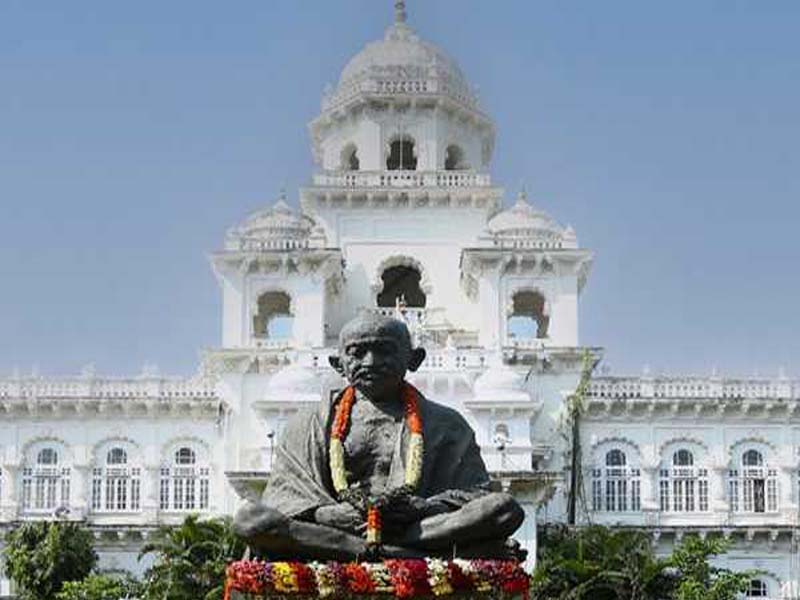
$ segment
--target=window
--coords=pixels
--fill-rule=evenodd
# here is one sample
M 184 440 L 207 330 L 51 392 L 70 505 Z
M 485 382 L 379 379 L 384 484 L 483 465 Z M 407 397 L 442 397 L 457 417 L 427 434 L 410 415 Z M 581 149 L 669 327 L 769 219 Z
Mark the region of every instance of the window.
M 768 587 L 765 581 L 758 579 L 754 579 L 750 581 L 748 589 L 746 596 L 748 598 L 763 598 L 768 597 Z
M 359 171 L 360 167 L 360 161 L 358 155 L 357 147 L 353 143 L 345 145 L 341 153 L 341 169 L 345 171 Z
M 209 509 L 210 487 L 209 477 L 210 473 L 209 467 L 198 462 L 196 452 L 190 447 L 181 447 L 175 451 L 171 458 L 171 462 L 161 468 L 159 494 L 161 510 L 176 511 L 188 511 L 205 510 Z
M 264 339 L 289 339 L 292 333 L 293 317 L 291 310 L 291 297 L 283 291 L 270 291 L 259 296 L 257 304 L 257 311 L 253 318 L 253 337 Z
M 549 318 L 545 313 L 545 297 L 537 291 L 520 291 L 513 294 L 511 310 L 508 319 L 507 327 L 508 337 L 512 339 L 539 339 L 546 338 L 549 324 Z
M 445 170 L 449 171 L 456 170 L 462 170 L 470 168 L 466 163 L 463 150 L 458 145 L 451 145 L 446 148 L 445 163 Z
M 135 512 L 140 510 L 141 496 L 141 468 L 130 464 L 127 451 L 121 447 L 113 447 L 105 454 L 105 463 L 97 464 L 93 467 L 91 510 L 99 512 Z
M 640 469 L 628 465 L 626 454 L 622 450 L 614 449 L 605 454 L 605 468 L 596 468 L 592 470 L 592 505 L 594 511 L 619 512 L 639 511 L 641 507 L 641 494 Z
M 417 160 L 415 146 L 413 139 L 407 136 L 396 139 L 390 143 L 389 152 L 386 165 L 388 170 L 410 170 L 412 171 L 417 169 Z
M 70 495 L 70 468 L 60 463 L 58 451 L 50 446 L 38 451 L 34 464 L 27 464 L 23 465 L 22 490 L 22 500 L 23 510 L 33 512 L 51 512 L 62 507 L 69 507 Z
M 659 497 L 661 511 L 668 512 L 708 512 L 708 472 L 706 468 L 695 468 L 693 453 L 686 449 L 679 449 L 671 456 L 671 465 L 660 470 Z
M 744 452 L 741 456 L 739 465 L 735 465 L 729 472 L 729 500 L 731 510 L 735 512 L 755 513 L 774 512 L 778 510 L 778 493 L 777 470 L 765 465 L 763 454 L 753 448 Z
M 403 307 L 412 308 L 424 308 L 426 304 L 426 296 L 421 287 L 421 273 L 416 268 L 402 265 L 387 268 L 382 274 L 383 288 L 377 298 L 378 307 L 393 308 L 400 303 Z

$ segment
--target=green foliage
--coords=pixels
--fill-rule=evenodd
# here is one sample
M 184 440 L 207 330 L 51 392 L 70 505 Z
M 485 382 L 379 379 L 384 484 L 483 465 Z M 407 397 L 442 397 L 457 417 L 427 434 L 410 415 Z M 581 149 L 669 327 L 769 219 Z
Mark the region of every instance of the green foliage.
M 669 571 L 667 562 L 655 558 L 649 537 L 641 532 L 626 530 L 612 530 L 598 526 L 579 529 L 553 528 L 543 531 L 539 541 L 540 552 L 537 567 L 532 580 L 532 596 L 540 600 L 665 600 L 670 598 L 676 583 Z
M 93 548 L 93 534 L 75 523 L 41 521 L 25 523 L 7 534 L 4 555 L 7 572 L 20 588 L 19 596 L 21 600 L 54 600 L 65 582 L 81 580 L 89 574 L 97 562 L 97 555 Z
M 56 596 L 56 600 L 121 600 L 138 597 L 137 583 L 131 580 L 105 575 L 93 574 L 80 581 L 66 582 L 60 593 Z
M 709 563 L 709 558 L 727 552 L 729 544 L 721 538 L 701 538 L 697 536 L 689 536 L 674 550 L 669 562 L 676 571 L 680 581 L 675 596 L 676 600 L 735 600 L 746 591 L 752 574 L 747 572 L 739 573 L 715 567 Z
M 735 600 L 747 589 L 752 573 L 736 573 L 716 567 L 708 561 L 728 550 L 729 544 L 718 537 L 700 538 L 696 536 L 686 536 L 668 558 L 660 559 L 655 556 L 649 536 L 642 531 L 611 529 L 599 526 L 592 526 L 584 528 L 550 528 L 542 530 L 539 537 L 539 553 L 537 567 L 532 579 L 532 596 L 540 600 Z
M 196 516 L 188 516 L 180 527 L 161 527 L 156 539 L 143 548 L 141 555 L 154 554 L 155 563 L 147 572 L 143 596 L 144 600 L 217 600 L 222 597 L 226 566 L 230 562 L 241 559 L 246 549 L 244 542 L 232 531 L 230 519 L 201 520 Z

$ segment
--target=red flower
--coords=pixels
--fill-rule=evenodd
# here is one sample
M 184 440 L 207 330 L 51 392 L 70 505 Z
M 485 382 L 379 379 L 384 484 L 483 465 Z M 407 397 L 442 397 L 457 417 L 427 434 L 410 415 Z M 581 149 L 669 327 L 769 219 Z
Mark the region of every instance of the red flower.
M 259 594 L 264 592 L 266 585 L 266 581 L 264 569 L 265 564 L 258 561 L 239 561 L 231 564 L 226 568 L 227 582 L 227 586 L 230 590 L 242 592 L 246 593 Z
M 298 588 L 298 592 L 302 594 L 309 594 L 316 593 L 316 581 L 314 573 L 309 566 L 303 563 L 295 562 L 290 564 L 297 579 Z
M 453 562 L 448 562 L 448 579 L 452 588 L 456 591 L 472 591 L 474 587 L 472 580 L 463 572 L 459 565 Z
M 416 596 L 431 595 L 431 589 L 428 580 L 427 565 L 424 560 L 416 559 L 397 559 L 395 560 L 387 560 L 385 563 L 390 572 L 396 596 L 400 598 L 410 598 Z
M 374 584 L 371 579 L 368 572 L 360 565 L 356 563 L 350 563 L 344 566 L 344 573 L 347 585 L 349 591 L 355 594 L 365 594 L 374 592 Z

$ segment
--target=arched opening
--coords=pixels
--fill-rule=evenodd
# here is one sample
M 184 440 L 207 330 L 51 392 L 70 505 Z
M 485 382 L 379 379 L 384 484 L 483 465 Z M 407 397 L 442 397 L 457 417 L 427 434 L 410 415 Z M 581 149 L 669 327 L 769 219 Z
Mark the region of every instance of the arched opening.
M 341 153 L 341 169 L 345 171 L 360 171 L 360 161 L 357 147 L 353 143 L 345 145 Z
M 516 339 L 543 339 L 548 337 L 549 317 L 545 313 L 546 300 L 541 293 L 534 291 L 521 291 L 514 294 L 512 301 L 511 312 L 509 316 L 507 325 L 508 337 Z
M 641 507 L 641 500 L 640 469 L 636 466 L 629 465 L 626 453 L 619 449 L 612 449 L 605 453 L 603 463 L 592 468 L 592 506 L 594 511 L 617 512 L 639 511 Z
M 659 497 L 661 510 L 667 512 L 704 512 L 708 510 L 708 472 L 706 468 L 695 468 L 694 457 L 693 453 L 684 447 L 675 451 L 672 455 L 671 465 L 666 459 L 660 468 Z
M 48 513 L 70 506 L 70 488 L 71 478 L 70 467 L 66 465 L 56 449 L 50 446 L 46 446 L 35 453 L 33 461 L 27 460 L 22 470 L 22 507 L 25 512 L 44 512 Z
M 210 466 L 198 459 L 198 454 L 194 449 L 187 446 L 183 446 L 176 449 L 161 468 L 160 479 L 159 505 L 161 510 L 172 511 L 184 511 L 205 510 L 209 509 L 210 491 Z
M 410 137 L 404 136 L 391 141 L 389 149 L 389 154 L 386 164 L 388 170 L 417 170 L 417 160 L 414 140 Z
M 106 453 L 105 463 L 95 464 L 93 470 L 91 505 L 92 511 L 113 512 L 135 512 L 140 510 L 141 492 L 141 468 L 130 463 L 128 453 L 123 447 L 115 446 Z
M 292 334 L 293 316 L 291 310 L 291 297 L 283 291 L 269 291 L 258 297 L 257 311 L 253 318 L 253 334 L 255 338 L 264 339 L 289 339 Z
M 417 269 L 407 266 L 395 266 L 387 268 L 382 274 L 383 290 L 378 294 L 377 301 L 379 307 L 393 308 L 399 305 L 410 308 L 424 308 L 426 304 L 426 296 L 420 285 L 421 275 Z
M 463 150 L 458 145 L 450 145 L 446 148 L 445 159 L 445 170 L 449 171 L 460 170 L 464 170 L 469 168 L 469 166 L 466 162 Z
M 729 474 L 729 498 L 731 509 L 735 512 L 757 513 L 774 512 L 778 510 L 778 491 L 777 470 L 766 464 L 762 453 L 755 449 L 749 449 L 741 454 L 739 465 L 734 465 Z
M 494 430 L 493 441 L 496 447 L 501 451 L 505 449 L 511 441 L 510 432 L 508 426 L 504 423 L 500 423 L 495 426 Z

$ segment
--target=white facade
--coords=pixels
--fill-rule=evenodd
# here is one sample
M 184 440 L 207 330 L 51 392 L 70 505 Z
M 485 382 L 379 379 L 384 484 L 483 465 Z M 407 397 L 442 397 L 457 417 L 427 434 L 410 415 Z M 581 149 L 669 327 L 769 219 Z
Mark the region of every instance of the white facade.
M 285 197 L 232 228 L 210 261 L 223 295 L 221 346 L 206 351 L 195 378 L 176 380 L 148 373 L 129 379 L 100 378 L 89 372 L 70 379 L 14 378 L 0 381 L 0 506 L 3 522 L 54 517 L 83 520 L 96 532 L 104 569 L 142 570 L 134 561 L 139 546 L 157 524 L 178 522 L 186 513 L 231 514 L 244 497 L 258 494 L 269 472 L 273 451 L 287 418 L 300 408 L 321 401 L 343 383 L 327 364 L 342 325 L 363 310 L 403 317 L 429 355 L 420 371 L 409 377 L 427 397 L 459 409 L 471 423 L 497 485 L 516 494 L 529 516 L 518 537 L 533 551 L 536 521 L 564 521 L 570 460 L 564 423 L 566 398 L 577 388 L 585 355 L 599 361 L 601 350 L 579 346 L 577 301 L 591 268 L 592 253 L 580 247 L 573 229 L 561 226 L 521 194 L 504 210 L 505 192 L 491 183 L 490 168 L 496 131 L 456 63 L 439 49 L 419 39 L 406 23 L 403 3 L 398 3 L 395 24 L 348 63 L 336 88 L 325 95 L 320 115 L 309 125 L 317 168 L 292 211 Z M 730 564 L 762 569 L 771 596 L 795 579 L 799 494 L 800 383 L 791 381 L 731 381 L 720 378 L 664 380 L 645 377 L 628 379 L 594 378 L 582 427 L 583 521 L 650 528 L 656 541 L 667 546 L 688 531 L 723 531 L 738 542 Z

